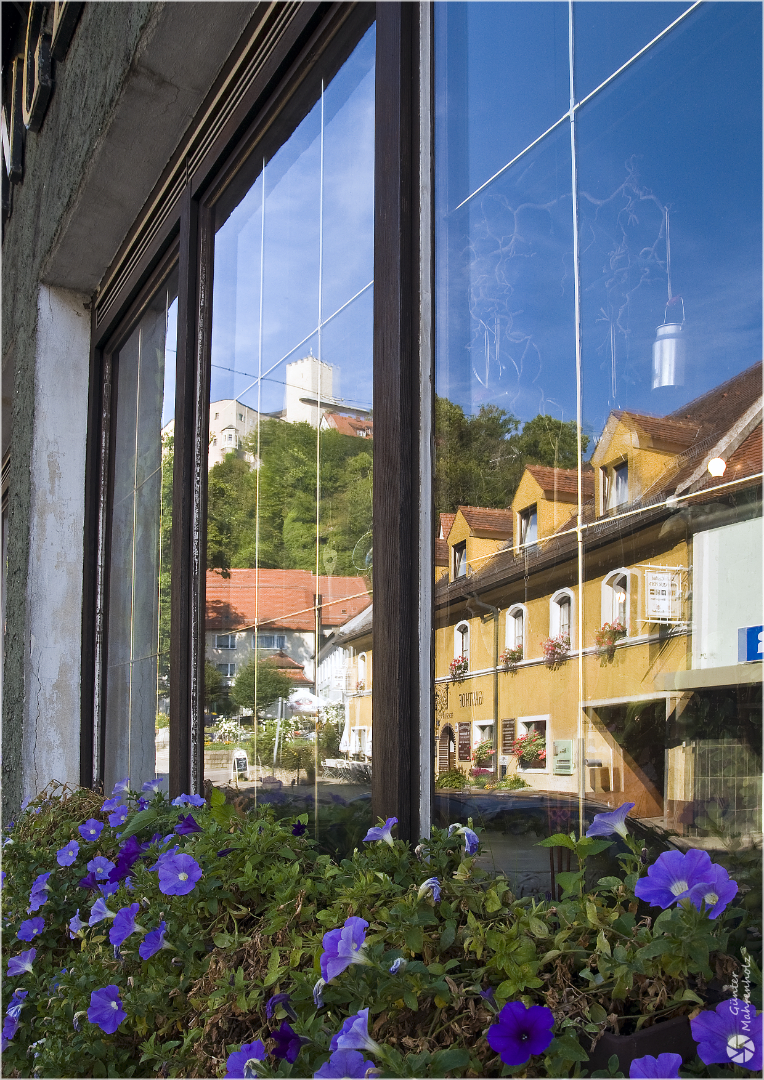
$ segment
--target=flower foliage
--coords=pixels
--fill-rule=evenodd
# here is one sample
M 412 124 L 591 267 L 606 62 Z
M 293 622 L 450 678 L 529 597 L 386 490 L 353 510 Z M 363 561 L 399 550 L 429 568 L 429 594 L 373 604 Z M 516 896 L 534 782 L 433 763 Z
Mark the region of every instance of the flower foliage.
M 595 631 L 594 637 L 598 655 L 612 659 L 614 656 L 617 642 L 626 636 L 626 627 L 619 621 L 615 621 L 611 623 L 605 622 L 599 630 Z
M 538 761 L 542 762 L 546 761 L 546 739 L 541 733 L 534 731 L 520 737 L 513 742 L 511 750 L 512 755 L 517 757 L 522 764 L 529 765 Z
M 512 648 L 507 648 L 500 653 L 498 659 L 500 665 L 506 668 L 509 672 L 514 673 L 517 669 L 518 664 L 523 660 L 523 646 L 519 646 Z
M 457 683 L 462 682 L 468 671 L 468 660 L 466 656 L 462 655 L 453 659 L 449 666 L 450 675 L 452 682 Z
M 544 661 L 545 665 L 550 669 L 554 668 L 567 658 L 570 652 L 571 642 L 569 635 L 558 635 L 546 639 L 541 643 Z

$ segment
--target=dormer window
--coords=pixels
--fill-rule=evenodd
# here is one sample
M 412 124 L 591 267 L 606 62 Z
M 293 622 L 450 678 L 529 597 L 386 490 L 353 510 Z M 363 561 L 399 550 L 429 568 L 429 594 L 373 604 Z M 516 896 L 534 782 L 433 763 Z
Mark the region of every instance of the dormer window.
M 537 540 L 537 507 L 534 505 L 520 512 L 519 516 L 519 541 L 521 546 L 527 544 L 535 543 Z
M 453 563 L 454 569 L 453 573 L 455 579 L 467 575 L 466 540 L 458 543 L 453 546 Z
M 628 464 L 624 463 L 614 468 L 613 495 L 613 507 L 625 504 L 628 500 Z

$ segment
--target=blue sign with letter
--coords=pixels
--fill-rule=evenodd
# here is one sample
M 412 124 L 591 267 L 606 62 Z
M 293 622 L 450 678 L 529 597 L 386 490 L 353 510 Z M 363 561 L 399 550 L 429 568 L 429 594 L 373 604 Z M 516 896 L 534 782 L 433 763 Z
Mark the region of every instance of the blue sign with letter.
M 764 655 L 764 626 L 759 626 L 738 628 L 738 662 L 743 663 L 762 659 Z

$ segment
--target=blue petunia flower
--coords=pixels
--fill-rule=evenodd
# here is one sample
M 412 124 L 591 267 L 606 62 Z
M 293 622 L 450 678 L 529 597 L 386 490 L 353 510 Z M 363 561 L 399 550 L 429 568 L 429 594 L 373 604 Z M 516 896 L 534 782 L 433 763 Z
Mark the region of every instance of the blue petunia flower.
M 395 844 L 391 834 L 393 826 L 398 823 L 398 817 L 390 817 L 385 822 L 383 826 L 370 828 L 363 840 L 363 842 L 383 841 L 392 847 Z
M 100 1027 L 108 1034 L 114 1034 L 122 1022 L 127 1018 L 127 1014 L 123 1010 L 118 987 L 114 984 L 110 984 L 92 992 L 90 1006 L 87 1011 L 87 1015 L 89 1022 Z
M 319 978 L 315 984 L 313 990 L 313 998 L 316 1009 L 320 1009 L 324 1006 L 323 997 L 323 990 L 326 984 L 325 980 L 323 978 Z
M 676 850 L 663 852 L 648 869 L 648 875 L 637 880 L 634 890 L 636 896 L 653 906 L 658 906 L 665 909 L 678 900 L 684 898 L 695 885 L 708 880 L 711 876 L 711 859 L 707 852 L 696 849 L 691 849 L 684 854 Z
M 267 1052 L 261 1039 L 242 1045 L 239 1051 L 232 1053 L 227 1060 L 227 1069 L 225 1080 L 246 1080 L 257 1077 L 256 1067 L 266 1058 Z
M 128 792 L 130 787 L 130 781 L 129 777 L 126 777 L 115 784 L 112 791 L 112 796 L 120 795 Z
M 717 864 L 711 863 L 711 874 L 706 881 L 695 885 L 689 890 L 688 899 L 699 911 L 705 902 L 706 912 L 711 919 L 717 918 L 734 899 L 738 891 L 738 885 L 736 881 L 729 878 L 729 874 L 725 868 Z
M 754 1006 L 737 998 L 732 998 L 719 1003 L 713 1011 L 704 1011 L 690 1021 L 693 1039 L 698 1043 L 697 1054 L 705 1064 L 732 1064 L 741 1066 L 755 1074 L 762 1071 L 762 1014 L 757 1015 Z
M 19 1025 L 21 1011 L 24 1005 L 24 1000 L 28 994 L 27 990 L 16 989 L 13 994 L 8 1006 L 2 1030 L 2 1051 L 5 1051 L 8 1045 L 15 1035 Z
M 130 936 L 135 932 L 145 932 L 143 928 L 134 921 L 141 907 L 137 902 L 119 910 L 114 917 L 113 923 L 109 933 L 109 939 L 111 944 L 118 947 Z
M 154 779 L 148 780 L 143 784 L 141 789 L 143 792 L 155 794 L 161 790 L 163 782 L 163 777 L 155 777 Z
M 82 836 L 87 841 L 95 841 L 99 838 L 104 826 L 101 822 L 93 818 L 89 818 L 80 826 L 78 830 Z
M 110 871 L 114 868 L 115 864 L 110 860 L 103 856 L 97 856 L 87 863 L 87 870 L 93 874 L 96 879 L 104 879 L 108 878 Z
M 104 897 L 99 897 L 94 903 L 91 908 L 91 912 L 88 923 L 91 927 L 97 924 L 105 918 L 109 918 L 114 919 L 116 914 L 107 907 Z
M 79 907 L 69 923 L 70 938 L 74 939 L 80 930 L 84 928 L 87 924 L 81 921 L 79 917 Z
M 497 1012 L 497 1005 L 495 999 L 494 987 L 490 986 L 485 990 L 481 990 L 479 996 L 485 1001 L 487 1006 L 493 1011 Z
M 57 861 L 60 866 L 67 867 L 73 864 L 77 857 L 79 852 L 79 845 L 75 840 L 71 840 L 69 843 L 57 851 Z
M 293 836 L 298 837 L 304 835 L 308 827 L 302 822 L 297 821 L 293 826 L 291 831 Z
M 98 888 L 98 880 L 95 874 L 91 872 L 78 881 L 78 886 L 90 890 L 94 890 Z
M 43 917 L 38 917 L 30 919 L 23 920 L 17 933 L 17 937 L 22 941 L 29 942 L 38 934 L 43 932 L 45 925 Z
M 140 858 L 143 853 L 143 848 L 134 835 L 123 844 L 119 852 L 116 865 L 109 871 L 108 880 L 112 882 L 118 882 L 125 879 L 129 874 L 131 868 L 136 861 Z
M 277 1007 L 281 1006 L 293 1020 L 297 1021 L 297 1015 L 291 1005 L 291 999 L 289 993 L 280 993 L 270 997 L 266 1004 L 266 1019 L 271 1021 Z
M 125 823 L 129 813 L 129 808 L 124 804 L 120 804 L 109 816 L 108 821 L 109 825 L 115 828 L 119 827 Z
M 631 1061 L 629 1075 L 632 1080 L 677 1080 L 679 1076 L 679 1069 L 682 1063 L 681 1055 L 672 1053 L 664 1053 L 655 1057 L 649 1054 Z
M 376 1076 L 378 1072 L 373 1061 L 363 1059 L 363 1053 L 353 1050 L 337 1050 L 331 1056 L 314 1074 L 314 1077 L 323 1080 L 341 1080 L 345 1078 L 349 1080 L 359 1080 L 368 1076 Z
M 626 817 L 636 804 L 632 802 L 623 804 L 614 811 L 595 815 L 592 823 L 586 833 L 586 837 L 602 837 L 611 835 L 615 832 L 624 838 L 628 835 L 625 822 Z
M 342 927 L 324 934 L 322 942 L 324 951 L 320 959 L 321 976 L 328 982 L 354 963 L 366 964 L 370 963 L 363 952 L 365 941 L 365 930 L 369 925 L 367 921 L 357 916 L 350 916 Z
M 459 823 L 455 823 L 449 827 L 448 834 L 450 836 L 455 832 L 465 837 L 465 851 L 466 855 L 471 856 L 477 852 L 479 843 L 479 839 L 476 833 L 468 827 L 463 826 Z
M 105 800 L 100 810 L 105 813 L 111 813 L 119 807 L 124 805 L 121 795 Z
M 172 800 L 172 806 L 181 806 L 187 804 L 197 807 L 201 807 L 206 804 L 206 800 L 199 796 L 194 794 L 192 795 L 183 794 Z
M 191 856 L 184 854 L 167 853 L 158 859 L 156 867 L 159 877 L 159 890 L 166 895 L 184 895 L 192 891 L 202 875 L 201 867 Z
M 309 1039 L 299 1036 L 291 1027 L 287 1021 L 282 1021 L 280 1028 L 270 1033 L 276 1044 L 272 1052 L 274 1057 L 285 1060 L 292 1065 L 296 1060 L 303 1045 L 309 1043 Z
M 330 1050 L 364 1050 L 371 1053 L 379 1054 L 381 1050 L 380 1046 L 368 1035 L 368 1024 L 369 1008 L 367 1007 L 345 1020 L 339 1032 L 333 1036 L 330 1042 Z
M 118 891 L 119 887 L 119 883 L 115 883 L 108 881 L 99 882 L 98 887 L 101 894 L 105 897 L 112 895 Z M 129 880 L 124 883 L 127 885 Z
M 39 875 L 35 880 L 30 891 L 29 904 L 27 911 L 29 913 L 37 910 L 47 902 L 48 898 L 48 892 L 50 888 L 47 883 L 48 879 L 52 872 L 47 872 Z
M 148 959 L 161 949 L 169 947 L 166 943 L 164 938 L 166 927 L 166 921 L 161 921 L 158 927 L 146 934 L 139 947 L 139 954 L 143 960 Z
M 407 965 L 406 959 L 402 957 L 397 957 L 389 968 L 389 974 L 396 975 L 403 971 Z
M 186 816 L 181 814 L 174 831 L 179 835 L 186 835 L 203 832 L 203 830 L 198 824 L 191 813 Z
M 533 1055 L 541 1053 L 552 1043 L 554 1018 L 552 1012 L 546 1007 L 533 1005 L 527 1008 L 520 1000 L 507 1003 L 497 1015 L 496 1022 L 488 1029 L 487 1040 L 492 1049 L 500 1056 L 505 1065 L 512 1067 L 524 1064 Z
M 16 975 L 20 975 L 26 972 L 32 972 L 32 965 L 36 955 L 37 949 L 33 948 L 29 950 L 22 952 L 15 957 L 9 958 L 7 973 L 8 977 L 12 977 Z
M 441 892 L 440 883 L 436 877 L 430 877 L 419 887 L 417 899 L 422 900 L 426 893 L 430 892 L 435 903 L 440 900 Z

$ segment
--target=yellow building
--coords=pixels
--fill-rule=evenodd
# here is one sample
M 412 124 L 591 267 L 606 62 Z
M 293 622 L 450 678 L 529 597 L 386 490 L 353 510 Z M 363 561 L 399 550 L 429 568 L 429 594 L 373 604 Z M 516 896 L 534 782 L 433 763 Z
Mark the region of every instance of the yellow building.
M 548 791 L 580 792 L 615 806 L 634 801 L 634 814 L 682 832 L 695 825 L 695 809 L 724 788 L 724 804 L 745 834 L 759 831 L 760 755 L 753 718 L 760 705 L 760 665 L 737 657 L 740 629 L 761 624 L 761 368 L 760 364 L 665 418 L 613 411 L 590 460 L 580 471 L 527 466 L 507 512 L 460 507 L 436 550 L 436 770 L 471 772 L 473 751 L 481 743 L 490 742 L 495 780 L 518 771 L 531 787 Z M 483 537 L 473 523 L 504 513 L 506 539 Z M 517 758 L 517 740 L 534 733 L 546 752 L 533 760 Z M 725 471 L 721 479 L 708 472 L 709 459 L 722 459 Z M 749 582 L 737 591 L 725 596 L 726 582 Z

